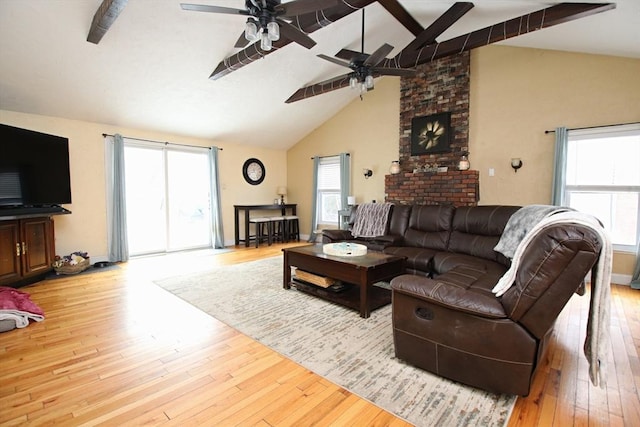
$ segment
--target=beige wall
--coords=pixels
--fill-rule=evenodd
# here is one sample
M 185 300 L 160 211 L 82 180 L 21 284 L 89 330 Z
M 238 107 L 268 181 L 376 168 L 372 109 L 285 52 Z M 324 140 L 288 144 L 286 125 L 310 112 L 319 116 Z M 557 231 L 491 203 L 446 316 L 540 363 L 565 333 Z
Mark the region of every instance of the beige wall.
M 520 205 L 550 202 L 550 193 L 554 136 L 543 132 L 558 126 L 579 127 L 640 121 L 640 60 L 625 58 L 498 46 L 490 46 L 472 51 L 471 59 L 470 134 L 470 159 L 472 168 L 480 171 L 480 204 L 507 204 Z M 288 151 L 289 186 L 294 188 L 303 206 L 310 205 L 310 189 L 309 157 L 315 154 L 323 155 L 346 151 L 353 153 L 353 192 L 360 202 L 383 198 L 385 174 L 390 160 L 398 156 L 399 102 L 399 81 L 393 77 L 376 82 L 376 91 L 366 95 L 363 102 L 356 100 Z M 613 272 L 631 276 L 635 262 L 635 255 L 615 253 Z M 376 175 L 366 182 L 358 172 L 366 164 L 373 165 Z M 510 166 L 511 157 L 521 157 L 525 165 L 515 174 Z M 302 212 L 302 231 L 308 230 L 310 213 L 306 207 Z M 495 168 L 495 176 L 488 177 L 488 168 Z
M 554 133 L 545 134 L 545 130 L 552 130 L 559 125 L 572 128 L 640 121 L 640 60 L 627 58 L 570 53 L 544 50 L 491 46 L 474 51 L 471 58 L 470 147 L 472 168 L 480 171 L 480 204 L 517 204 L 550 203 L 554 142 Z M 509 163 L 513 156 L 523 160 L 523 167 L 515 174 Z M 495 168 L 495 176 L 489 177 L 488 168 Z
M 96 260 L 106 259 L 107 249 L 105 175 L 103 133 L 113 134 L 118 133 L 130 137 L 200 146 L 217 146 L 223 148 L 220 157 L 221 192 L 223 211 L 223 222 L 226 245 L 232 245 L 234 232 L 233 204 L 271 204 L 277 196 L 275 187 L 287 184 L 286 151 L 246 146 L 236 144 L 190 138 L 154 132 L 122 128 L 103 124 L 69 120 L 0 110 L 0 122 L 6 124 L 61 136 L 69 137 L 72 198 L 73 204 L 65 205 L 73 214 L 54 217 L 56 237 L 56 253 L 62 255 L 78 250 L 85 250 Z M 254 187 L 245 182 L 242 175 L 242 166 L 245 160 L 255 156 L 265 164 L 266 176 L 262 184 Z
M 497 46 L 491 46 L 473 51 L 471 60 L 470 137 L 471 167 L 480 171 L 480 204 L 521 204 L 550 203 L 554 142 L 554 133 L 545 134 L 545 130 L 551 130 L 558 126 L 573 128 L 632 122 L 640 122 L 640 60 L 627 58 Z M 615 253 L 613 271 L 618 274 L 631 275 L 635 264 L 635 255 L 627 253 Z M 513 156 L 523 160 L 523 167 L 515 174 L 509 163 Z M 489 177 L 488 168 L 495 168 L 495 176 Z
M 311 218 L 312 156 L 328 156 L 346 152 L 351 153 L 351 195 L 355 195 L 357 203 L 376 201 L 380 202 L 384 201 L 384 177 L 388 172 L 391 161 L 398 159 L 399 106 L 400 78 L 383 78 L 376 80 L 375 89 L 364 95 L 364 100 L 356 99 L 328 121 L 319 127 L 287 152 L 289 199 L 298 203 L 301 233 L 308 236 L 311 225 Z M 365 180 L 362 172 L 363 168 L 373 169 L 373 176 Z

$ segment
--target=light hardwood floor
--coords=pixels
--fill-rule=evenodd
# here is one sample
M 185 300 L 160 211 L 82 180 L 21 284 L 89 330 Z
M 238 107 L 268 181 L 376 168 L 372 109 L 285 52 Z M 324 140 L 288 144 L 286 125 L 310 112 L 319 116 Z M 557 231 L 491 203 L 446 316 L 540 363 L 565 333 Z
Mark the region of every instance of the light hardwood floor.
M 46 321 L 0 335 L 0 426 L 58 424 L 65 425 L 223 425 L 288 426 L 326 425 L 347 426 L 407 426 L 405 422 L 318 376 L 221 323 L 154 285 L 150 280 L 205 269 L 213 265 L 233 264 L 280 254 L 283 244 L 257 248 L 238 248 L 228 253 L 213 255 L 200 252 L 135 260 L 113 270 L 46 281 L 24 288 L 46 312 Z M 614 284 L 612 304 L 612 353 L 609 365 L 609 383 L 604 391 L 590 385 L 585 360 L 581 353 L 589 297 L 573 297 L 558 320 L 548 356 L 536 375 L 531 393 L 527 398 L 519 398 L 508 426 L 640 425 L 640 292 Z

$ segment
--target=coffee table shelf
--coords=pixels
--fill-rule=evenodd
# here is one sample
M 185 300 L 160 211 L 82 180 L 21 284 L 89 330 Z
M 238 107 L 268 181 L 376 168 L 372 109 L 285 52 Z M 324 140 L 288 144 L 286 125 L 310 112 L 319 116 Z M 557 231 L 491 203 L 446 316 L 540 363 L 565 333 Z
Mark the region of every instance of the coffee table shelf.
M 336 292 L 311 284 L 304 283 L 293 279 L 290 284 L 298 290 L 348 308 L 355 310 L 360 310 L 360 290 L 358 286 L 353 284 L 348 284 L 349 288 Z M 377 286 L 372 286 L 369 290 L 369 310 L 373 311 L 391 303 L 391 291 Z
M 379 252 L 370 251 L 361 256 L 343 257 L 325 254 L 322 244 L 316 244 L 283 249 L 284 257 L 283 285 L 284 289 L 290 289 L 293 285 L 302 291 L 333 302 L 358 310 L 361 317 L 368 318 L 373 310 L 391 302 L 390 291 L 373 285 L 378 282 L 389 281 L 393 278 L 404 273 L 405 259 L 401 257 L 389 255 Z M 309 285 L 296 286 L 292 279 L 291 267 L 296 267 L 307 272 L 353 284 L 352 289 L 336 293 L 322 288 Z

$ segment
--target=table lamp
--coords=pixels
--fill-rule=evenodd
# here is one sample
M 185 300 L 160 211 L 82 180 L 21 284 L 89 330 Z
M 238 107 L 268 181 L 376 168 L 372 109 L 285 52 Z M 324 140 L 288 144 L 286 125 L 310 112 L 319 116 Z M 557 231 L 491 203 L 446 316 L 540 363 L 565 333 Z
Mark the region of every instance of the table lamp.
M 277 194 L 280 195 L 280 204 L 283 205 L 284 205 L 284 197 L 287 193 L 287 191 L 286 187 L 282 186 L 278 186 L 280 187 L 277 187 Z

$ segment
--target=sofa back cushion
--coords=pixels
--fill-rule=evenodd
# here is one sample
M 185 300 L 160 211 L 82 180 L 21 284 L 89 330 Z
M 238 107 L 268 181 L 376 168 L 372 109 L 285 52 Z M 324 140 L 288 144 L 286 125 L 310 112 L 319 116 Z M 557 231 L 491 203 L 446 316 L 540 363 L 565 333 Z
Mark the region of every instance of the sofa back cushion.
M 460 207 L 456 209 L 452 223 L 452 230 L 447 249 L 452 252 L 467 254 L 499 262 L 508 266 L 510 261 L 501 254 L 493 250 L 500 238 L 509 219 L 521 207 L 513 206 L 475 206 L 473 207 Z
M 389 225 L 388 230 L 388 234 L 396 236 L 403 236 L 407 229 L 411 212 L 413 205 L 394 205 L 390 215 Z
M 456 208 L 451 205 L 414 205 L 410 214 L 408 227 L 404 235 L 405 246 L 409 246 L 434 249 L 439 250 L 446 250 L 452 225 L 452 221 Z

